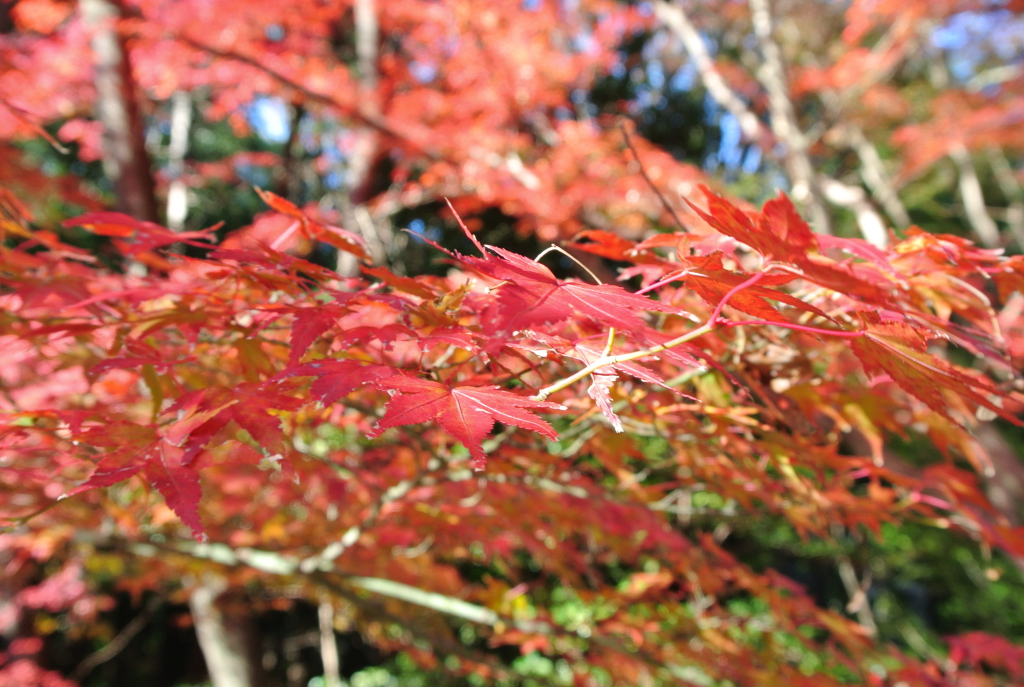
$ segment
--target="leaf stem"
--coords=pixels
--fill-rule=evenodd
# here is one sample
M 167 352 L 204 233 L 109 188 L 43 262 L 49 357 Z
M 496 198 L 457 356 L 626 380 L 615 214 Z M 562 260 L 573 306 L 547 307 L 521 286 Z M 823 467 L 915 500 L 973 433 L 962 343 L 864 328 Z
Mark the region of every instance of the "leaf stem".
M 603 282 L 584 264 L 578 259 L 567 251 L 559 246 L 552 244 L 534 258 L 534 262 L 540 262 L 540 259 L 550 252 L 559 252 L 574 262 L 593 278 L 597 285 L 603 285 Z
M 578 381 L 600 368 L 655 354 L 699 337 L 711 331 L 713 327 L 709 322 L 670 341 L 642 350 L 615 356 L 603 356 L 572 375 L 543 389 L 533 396 L 532 400 L 542 401 L 554 393 Z
M 616 331 L 613 326 L 609 331 L 607 342 L 601 356 L 602 358 L 607 357 L 610 353 L 612 349 L 613 344 Z
M 638 164 L 641 174 L 648 185 L 654 192 L 661 202 L 664 207 L 672 217 L 679 229 L 685 232 L 686 226 L 676 211 L 649 175 L 631 139 L 625 120 L 619 121 L 619 128 L 623 136 L 626 145 L 632 153 Z
M 763 278 L 766 274 L 763 270 L 756 273 L 746 280 L 735 286 L 726 293 L 724 297 L 720 300 L 708 321 L 712 327 L 718 323 L 721 312 L 732 296 L 746 288 L 755 284 Z
M 723 296 L 706 322 L 702 325 L 676 338 L 649 348 L 615 356 L 608 356 L 614 336 L 614 329 L 610 331 L 608 343 L 602 356 L 575 373 L 541 390 L 533 396 L 532 400 L 543 401 L 552 394 L 565 388 L 603 367 L 633 360 L 655 354 L 693 340 L 712 331 L 720 324 L 727 326 L 754 325 L 767 325 L 778 326 L 811 333 L 851 338 L 863 336 L 865 331 L 856 331 L 830 330 L 789 323 L 761 320 L 729 321 L 721 320 L 721 312 L 734 295 L 758 282 L 767 275 L 767 270 L 762 270 L 733 287 Z
M 667 277 L 637 291 L 635 295 L 641 295 L 665 285 L 678 280 L 692 273 L 688 270 L 679 270 L 672 273 Z
M 721 325 L 730 327 L 750 325 L 753 326 L 776 326 L 814 334 L 830 335 L 845 338 L 855 338 L 865 335 L 865 330 L 848 331 L 846 330 L 838 330 L 819 328 L 785 322 L 780 322 L 765 320 L 746 320 L 742 321 L 724 321 L 720 322 Z

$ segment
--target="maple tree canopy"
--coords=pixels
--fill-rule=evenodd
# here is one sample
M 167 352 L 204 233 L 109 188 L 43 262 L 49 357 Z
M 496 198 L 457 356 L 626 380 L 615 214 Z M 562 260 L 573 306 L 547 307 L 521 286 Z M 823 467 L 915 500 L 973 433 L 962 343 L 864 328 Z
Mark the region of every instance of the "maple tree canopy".
M 883 79 L 912 57 L 917 23 L 954 15 L 953 3 L 854 2 L 834 11 L 842 57 L 772 77 L 780 57 L 763 0 L 742 11 L 766 64 L 758 82 L 724 58 L 716 67 L 680 3 L 448 1 L 247 3 L 212 1 L 21 0 L 3 5 L 0 38 L 0 479 L 0 684 L 109 684 L 87 676 L 124 647 L 156 611 L 143 598 L 187 602 L 215 685 L 209 628 L 225 618 L 317 606 L 324 673 L 340 676 L 334 630 L 354 631 L 384 654 L 402 653 L 418 671 L 463 678 L 472 685 L 995 685 L 1024 681 L 1024 648 L 986 631 L 960 632 L 935 651 L 880 635 L 871 613 L 871 562 L 852 561 L 845 544 L 892 541 L 913 526 L 941 530 L 988 561 L 1024 561 L 1024 529 L 987 491 L 1000 475 L 981 436 L 997 425 L 1022 427 L 1020 327 L 1024 264 L 979 222 L 969 167 L 972 151 L 1020 147 L 1019 94 L 933 96 L 929 123 L 895 124 L 902 100 Z M 618 46 L 645 34 L 670 36 L 686 49 L 710 100 L 789 179 L 792 194 L 771 190 L 757 205 L 740 200 L 623 122 L 580 104 L 620 65 Z M 839 162 L 818 174 L 809 164 L 831 146 L 876 150 L 863 130 L 888 126 L 908 185 L 947 158 L 956 162 L 971 239 L 900 223 L 891 230 Z M 210 139 L 250 138 L 259 109 L 286 102 L 295 116 L 282 153 L 244 149 L 216 162 L 189 160 L 168 143 L 165 166 L 153 164 L 143 124 L 154 102 L 182 102 L 186 122 L 201 93 Z M 744 523 L 769 523 L 801 543 L 835 547 L 847 606 L 827 607 L 789 570 L 762 564 L 728 539 Z M 222 198 L 204 225 L 175 213 L 240 178 L 250 183 L 232 199 L 254 204 L 244 222 Z M 104 646 L 73 670 L 49 670 L 47 650 L 102 637 Z M 838 123 L 809 142 L 792 106 L 814 96 Z M 105 623 L 120 593 L 145 610 L 114 638 Z M 373 40 L 350 46 L 347 36 L 369 21 Z M 833 222 L 832 206 L 850 211 L 845 233 Z M 892 447 L 926 446 L 911 462 Z M 994 562 L 975 577 L 994 580 L 1003 574 Z M 736 19 L 737 7 L 720 2 L 722 22 Z M 261 664 L 237 651 L 241 673 Z M 901 201 L 876 201 L 897 219 Z

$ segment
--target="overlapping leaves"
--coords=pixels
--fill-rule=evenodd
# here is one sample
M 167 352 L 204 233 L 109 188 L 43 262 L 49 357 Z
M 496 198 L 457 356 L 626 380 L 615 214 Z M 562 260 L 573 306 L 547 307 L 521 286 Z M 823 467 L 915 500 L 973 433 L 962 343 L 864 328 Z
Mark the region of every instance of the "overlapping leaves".
M 958 476 L 955 495 L 939 495 L 939 484 L 887 473 L 881 446 L 887 432 L 905 432 L 908 417 L 956 456 L 973 450 L 964 428 L 979 407 L 1016 422 L 1017 398 L 981 372 L 958 366 L 934 346 L 948 340 L 986 342 L 970 350 L 978 355 L 997 350 L 997 331 L 969 331 L 964 323 L 984 327 L 989 308 L 970 279 L 1000 271 L 1001 289 L 1020 266 L 954 241 L 910 239 L 886 253 L 854 241 L 815 236 L 782 196 L 753 218 L 718 196 L 710 196 L 703 217 L 727 239 L 664 235 L 638 244 L 593 234 L 594 252 L 635 265 L 627 273 L 642 280 L 644 294 L 615 285 L 560 279 L 536 260 L 476 244 L 481 256 L 450 255 L 463 273 L 446 278 L 399 277 L 381 268 L 366 268 L 367 282 L 341 284 L 329 271 L 265 246 L 158 265 L 173 272 L 166 283 L 158 276 L 112 288 L 82 282 L 67 292 L 41 289 L 60 261 L 47 253 L 11 267 L 2 335 L 36 343 L 40 354 L 24 364 L 80 369 L 93 399 L 19 415 L 3 428 L 4 437 L 22 436 L 26 422 L 58 424 L 53 441 L 91 470 L 89 476 L 65 490 L 71 495 L 92 493 L 131 478 L 149 483 L 196 536 L 204 531 L 202 499 L 222 498 L 203 478 L 241 463 L 256 470 L 288 471 L 315 449 L 300 442 L 297 429 L 317 422 L 357 429 L 367 439 L 344 456 L 324 458 L 340 474 L 358 469 L 358 480 L 316 479 L 309 489 L 340 503 L 359 498 L 381 479 L 372 462 L 391 455 L 416 465 L 466 461 L 479 470 L 553 471 L 559 427 L 567 427 L 587 459 L 545 483 L 572 503 L 559 514 L 592 539 L 597 521 L 610 559 L 635 556 L 635 525 L 595 517 L 579 494 L 600 494 L 601 508 L 644 523 L 643 551 L 672 559 L 679 570 L 650 575 L 664 594 L 678 575 L 700 576 L 707 589 L 771 596 L 770 585 L 716 551 L 726 581 L 673 553 L 689 548 L 653 507 L 673 497 L 675 485 L 697 483 L 735 504 L 785 517 L 804 535 L 822 534 L 830 521 L 875 530 L 900 507 L 931 516 L 937 508 L 965 508 L 992 545 L 1015 550 L 1016 531 L 993 521 L 977 488 Z M 671 454 L 657 466 L 670 475 L 647 483 L 629 463 L 647 460 L 635 443 L 642 433 L 663 438 Z M 458 523 L 460 536 L 485 540 L 495 534 L 431 503 L 421 503 L 406 521 Z M 855 654 L 865 643 L 848 624 L 806 602 L 801 621 L 842 638 Z M 525 531 L 493 539 L 496 556 L 524 548 L 539 557 L 549 549 L 530 538 L 547 526 L 548 511 Z M 840 455 L 831 427 L 867 436 L 871 456 Z M 526 496 L 505 482 L 486 507 L 507 520 Z M 144 230 L 94 216 L 81 224 L 128 240 Z M 562 576 L 577 575 L 585 555 L 569 552 L 552 564 Z M 636 604 L 646 603 L 639 576 L 625 593 Z M 849 490 L 854 478 L 873 480 L 866 497 Z M 59 303 L 59 316 L 40 318 L 38 310 L 50 300 Z M 730 640 L 710 638 L 714 651 L 739 651 Z M 387 536 L 411 547 L 410 530 L 387 531 Z M 800 606 L 794 599 L 772 597 L 775 610 Z M 621 612 L 622 633 L 634 633 L 636 619 Z M 156 243 L 144 243 L 151 252 L 168 236 L 143 227 Z M 81 341 L 88 345 L 63 359 L 61 351 Z M 132 402 L 102 396 L 115 387 Z M 453 487 L 459 505 L 476 498 Z M 499 424 L 501 442 L 486 441 Z M 606 432 L 601 416 L 620 434 Z

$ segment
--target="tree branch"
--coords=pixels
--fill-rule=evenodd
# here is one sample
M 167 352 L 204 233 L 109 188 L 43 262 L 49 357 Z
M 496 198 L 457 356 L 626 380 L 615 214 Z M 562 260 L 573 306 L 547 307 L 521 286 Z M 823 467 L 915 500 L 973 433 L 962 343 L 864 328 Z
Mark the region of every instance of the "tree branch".
M 81 661 L 68 678 L 73 682 L 80 683 L 96 667 L 116 657 L 148 623 L 161 603 L 161 597 L 153 594 L 144 606 L 141 612 L 132 619 L 119 633 L 112 641 L 102 648 L 91 654 Z
M 337 643 L 334 632 L 334 621 L 335 613 L 334 606 L 330 599 L 325 595 L 318 604 L 318 614 L 321 656 L 324 670 L 324 681 L 325 687 L 342 687 L 343 683 L 340 674 L 340 661 Z
M 425 128 L 406 123 L 400 128 L 382 115 L 375 113 L 368 103 L 358 101 L 354 106 L 327 95 L 313 90 L 257 58 L 251 57 L 231 49 L 218 48 L 190 36 L 177 34 L 174 39 L 193 48 L 224 59 L 234 60 L 255 68 L 272 77 L 284 86 L 302 94 L 308 101 L 327 106 L 364 125 L 406 143 L 432 159 L 438 159 L 442 156 L 435 147 L 428 143 L 429 133 Z
M 187 154 L 192 115 L 192 103 L 190 95 L 185 90 L 178 90 L 172 95 L 171 104 L 170 139 L 167 151 L 168 161 L 168 175 L 171 180 L 167 195 L 166 212 L 167 227 L 174 231 L 179 232 L 183 230 L 188 211 L 188 189 L 182 178 L 184 171 L 184 161 Z
M 780 59 L 771 79 L 762 77 L 762 83 L 773 97 L 772 128 L 767 127 L 739 96 L 733 91 L 714 67 L 714 62 L 702 37 L 681 6 L 664 0 L 654 2 L 655 15 L 681 40 L 708 93 L 722 107 L 736 118 L 745 137 L 761 146 L 766 155 L 773 156 L 772 150 L 776 140 L 782 140 L 788 146 L 783 161 L 794 185 L 793 194 L 796 199 L 809 202 L 818 231 L 828 230 L 830 221 L 817 195 L 819 186 L 826 200 L 838 206 L 849 208 L 855 213 L 862 235 L 875 246 L 884 247 L 889 242 L 885 224 L 860 188 L 814 172 L 807 154 L 808 140 L 797 127 L 795 115 L 782 76 Z M 770 40 L 767 47 L 778 57 L 778 46 Z M 878 166 L 870 166 L 874 177 L 882 178 Z M 872 165 L 872 160 L 867 160 L 865 167 Z M 768 30 L 770 35 L 770 16 Z
M 1010 232 L 1019 248 L 1024 249 L 1024 192 L 1011 167 L 1002 149 L 993 145 L 986 151 L 990 167 L 1008 204 L 1006 215 L 1006 221 Z
M 656 17 L 678 36 L 682 42 L 705 87 L 714 100 L 737 119 L 742 132 L 750 140 L 764 144 L 770 137 L 771 131 L 748 107 L 746 103 L 731 89 L 716 69 L 703 38 L 682 7 L 676 4 L 671 4 L 666 0 L 657 0 L 654 4 L 654 12 Z
M 621 121 L 619 127 L 622 133 L 626 145 L 632 153 L 639 166 L 641 174 L 649 186 L 657 196 L 667 211 L 669 212 L 676 224 L 681 230 L 686 231 L 686 227 L 676 211 L 669 202 L 648 174 L 644 165 L 631 139 L 627 126 Z
M 861 175 L 873 195 L 880 202 L 892 221 L 899 227 L 906 227 L 912 224 L 908 213 L 889 179 L 884 164 L 874 144 L 868 140 L 860 126 L 850 125 L 848 130 L 853 148 L 857 153 L 861 163 Z
M 976 236 L 981 244 L 988 248 L 998 247 L 999 243 L 999 231 L 997 226 L 986 209 L 982 187 L 969 152 L 963 144 L 957 143 L 950 148 L 949 156 L 956 165 L 959 173 L 959 186 L 965 212 L 968 220 Z
M 810 208 L 813 222 L 820 233 L 831 233 L 831 223 L 827 212 L 821 201 L 813 167 L 808 154 L 808 141 L 799 127 L 787 84 L 780 50 L 773 36 L 772 19 L 768 0 L 750 0 L 753 27 L 762 51 L 763 63 L 756 76 L 768 92 L 772 131 L 787 148 L 785 160 L 793 185 L 792 193 L 796 199 L 807 203 Z

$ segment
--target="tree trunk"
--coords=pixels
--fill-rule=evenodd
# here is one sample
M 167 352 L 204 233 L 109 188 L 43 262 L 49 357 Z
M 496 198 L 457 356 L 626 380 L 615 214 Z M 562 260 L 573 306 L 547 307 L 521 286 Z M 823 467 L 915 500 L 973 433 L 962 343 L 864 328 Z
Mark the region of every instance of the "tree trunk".
M 374 219 L 366 205 L 372 195 L 374 182 L 373 173 L 374 163 L 380 151 L 380 133 L 370 127 L 360 127 L 354 131 L 356 142 L 349 157 L 345 185 L 335 196 L 336 205 L 341 212 L 345 228 L 363 237 L 373 264 L 387 265 L 391 257 L 399 252 L 404 244 L 404 237 L 396 233 L 387 217 Z M 355 41 L 361 98 L 366 112 L 375 117 L 381 114 L 380 94 L 378 90 L 378 65 L 380 33 L 376 0 L 356 0 L 354 5 Z M 342 276 L 355 276 L 359 273 L 357 260 L 349 253 L 339 253 L 336 269 Z M 391 264 L 390 268 L 398 274 L 403 274 L 402 264 Z
M 259 667 L 254 634 L 247 605 L 232 597 L 223 578 L 207 576 L 193 591 L 189 603 L 199 643 L 213 687 L 260 687 L 263 683 L 263 676 Z
M 95 83 L 97 91 L 96 116 L 104 126 L 103 145 L 103 171 L 112 181 L 116 197 L 115 208 L 140 220 L 159 221 L 149 157 L 145 147 L 144 128 L 136 96 L 136 87 L 124 41 L 118 30 L 119 11 L 115 4 L 107 0 L 80 0 L 80 7 L 84 22 L 92 33 L 91 44 L 95 59 Z
M 321 654 L 324 671 L 324 687 L 342 687 L 343 683 L 340 673 L 341 663 L 335 633 L 334 623 L 335 611 L 333 604 L 329 598 L 321 598 L 318 608 L 318 615 L 320 634 Z

